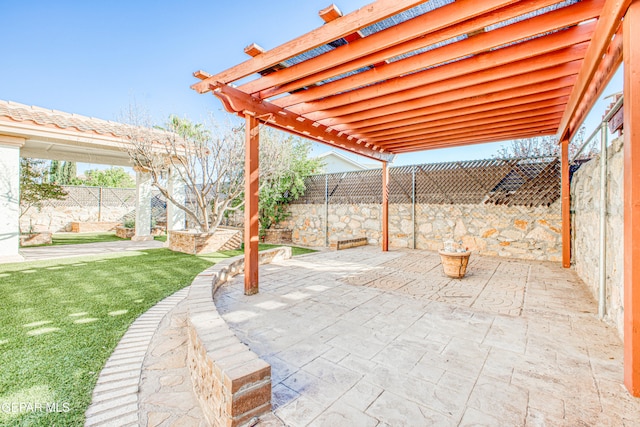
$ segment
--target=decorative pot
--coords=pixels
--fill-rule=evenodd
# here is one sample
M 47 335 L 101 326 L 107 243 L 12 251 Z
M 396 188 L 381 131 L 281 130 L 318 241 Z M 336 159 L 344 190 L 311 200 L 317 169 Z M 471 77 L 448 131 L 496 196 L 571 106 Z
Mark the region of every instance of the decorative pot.
M 471 251 L 459 252 L 448 252 L 440 249 L 439 252 L 444 272 L 448 276 L 454 278 L 461 278 L 465 276 L 468 263 Z

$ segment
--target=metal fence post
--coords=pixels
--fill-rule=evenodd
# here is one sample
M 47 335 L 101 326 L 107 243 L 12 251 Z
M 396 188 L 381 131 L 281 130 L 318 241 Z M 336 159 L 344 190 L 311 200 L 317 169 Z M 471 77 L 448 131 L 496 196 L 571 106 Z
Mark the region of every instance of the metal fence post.
M 328 247 L 329 245 L 329 239 L 328 235 L 329 227 L 328 219 L 329 205 L 328 196 L 329 198 L 328 185 L 328 174 L 325 174 L 325 246 Z
M 103 193 L 103 187 L 99 187 L 98 198 L 98 222 L 102 221 L 101 220 Z

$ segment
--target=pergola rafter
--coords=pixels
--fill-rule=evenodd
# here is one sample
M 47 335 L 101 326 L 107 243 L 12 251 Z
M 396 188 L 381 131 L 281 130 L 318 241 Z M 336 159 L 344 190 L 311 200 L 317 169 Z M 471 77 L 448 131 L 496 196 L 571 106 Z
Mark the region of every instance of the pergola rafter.
M 191 87 L 202 94 L 213 90 L 228 110 L 245 118 L 252 137 L 247 139 L 247 146 L 255 152 L 257 125 L 264 124 L 381 161 L 385 167 L 395 154 L 556 134 L 562 144 L 563 265 L 570 266 L 570 240 L 568 143 L 625 56 L 625 69 L 637 71 L 639 63 L 627 63 L 627 57 L 640 58 L 638 43 L 633 36 L 629 16 L 638 24 L 638 0 L 496 0 L 474 1 L 380 0 L 344 16 L 333 6 L 320 13 L 325 25 L 269 51 L 254 46 L 245 50 L 252 58 L 214 75 L 199 71 L 193 74 L 201 80 Z M 640 394 L 640 351 L 636 350 L 626 373 L 627 385 L 634 394 Z M 634 94 L 625 92 L 625 123 L 639 115 Z M 625 204 L 631 214 L 640 219 L 640 192 L 629 192 Z M 640 284 L 628 283 L 631 304 L 640 308 Z M 245 286 L 250 294 L 257 289 L 257 274 L 245 274 Z M 640 333 L 633 335 L 630 346 L 640 350 Z M 383 214 L 382 247 L 387 248 L 385 216 Z M 248 273 L 258 271 L 254 260 L 246 263 Z M 640 332 L 640 315 L 628 320 Z M 635 88 L 638 84 L 626 75 L 626 87 Z M 629 245 L 635 256 L 640 257 L 640 245 Z M 257 241 L 251 241 L 248 250 L 252 255 L 257 249 Z M 640 169 L 640 156 L 633 155 L 636 169 Z M 388 190 L 388 179 L 383 179 L 383 194 Z M 253 206 L 258 200 L 247 201 L 247 206 Z M 383 213 L 388 208 L 383 196 Z M 258 172 L 247 169 L 249 176 Z M 635 238 L 630 232 L 624 239 Z M 627 15 L 635 7 L 636 14 Z

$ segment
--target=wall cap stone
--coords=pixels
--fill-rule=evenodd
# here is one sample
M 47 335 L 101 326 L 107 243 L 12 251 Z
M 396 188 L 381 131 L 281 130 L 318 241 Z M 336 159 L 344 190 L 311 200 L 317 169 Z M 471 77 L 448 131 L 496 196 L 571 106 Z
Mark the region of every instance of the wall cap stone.
M 213 298 L 218 288 L 244 269 L 244 254 L 220 262 L 202 272 L 193 280 L 187 297 L 188 363 L 195 393 L 207 420 L 211 425 L 244 426 L 254 418 L 271 411 L 271 365 L 261 359 L 237 338 L 217 311 Z M 280 247 L 258 253 L 260 264 L 291 258 L 292 254 L 290 247 Z

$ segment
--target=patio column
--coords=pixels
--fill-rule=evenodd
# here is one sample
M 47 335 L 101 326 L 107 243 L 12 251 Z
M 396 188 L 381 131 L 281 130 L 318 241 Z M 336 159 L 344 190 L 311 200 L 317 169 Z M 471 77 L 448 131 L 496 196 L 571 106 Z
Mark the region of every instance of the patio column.
M 561 210 L 562 216 L 562 264 L 564 268 L 570 268 L 571 262 L 571 230 L 570 207 L 571 206 L 570 193 L 569 160 L 568 162 L 569 139 L 561 141 L 561 200 L 562 206 Z
M 132 241 L 146 241 L 153 240 L 151 233 L 151 176 L 150 174 L 139 169 L 134 168 L 136 172 L 136 211 L 135 234 L 132 238 Z
M 186 216 L 184 211 L 168 200 L 167 203 L 167 239 L 166 246 L 169 246 L 170 237 L 168 232 L 176 230 L 185 230 Z M 184 205 L 186 198 L 185 185 L 177 166 L 173 166 L 169 171 L 168 182 L 168 190 L 170 195 L 179 203 Z
M 19 240 L 20 228 L 19 224 L 20 210 L 20 150 L 26 139 L 0 135 L 0 262 L 7 262 L 22 261 L 23 259 L 19 252 Z
M 388 213 L 389 175 L 388 166 L 387 162 L 382 162 L 382 215 L 381 213 L 382 221 L 382 251 L 388 251 L 389 242 L 388 223 Z
M 627 388 L 633 396 L 640 397 L 640 261 L 640 191 L 640 26 L 640 2 L 635 1 L 629 8 L 623 22 L 624 93 L 624 256 L 624 381 Z
M 244 267 L 244 291 L 245 295 L 250 295 L 257 294 L 259 290 L 258 285 L 258 271 L 259 267 L 258 258 L 259 227 L 258 218 L 259 171 L 259 121 L 253 116 L 247 113 L 245 115 L 246 122 L 245 127 L 245 207 L 244 230 L 244 254 L 245 258 Z

